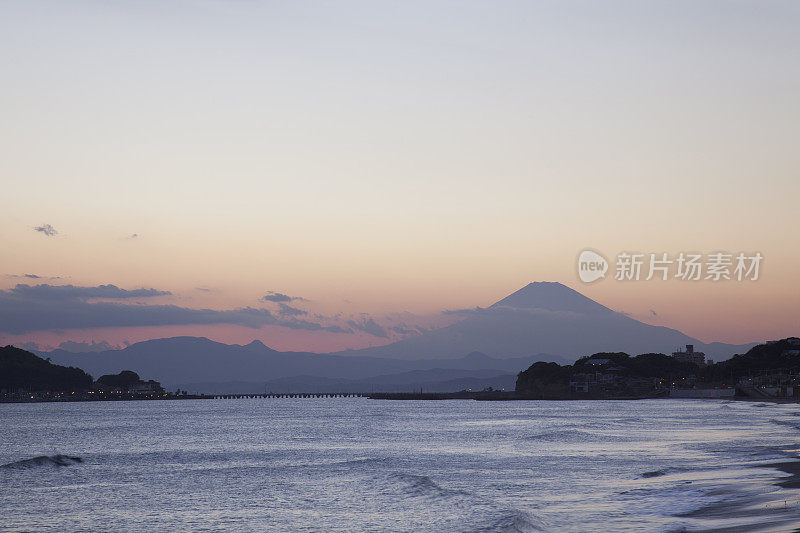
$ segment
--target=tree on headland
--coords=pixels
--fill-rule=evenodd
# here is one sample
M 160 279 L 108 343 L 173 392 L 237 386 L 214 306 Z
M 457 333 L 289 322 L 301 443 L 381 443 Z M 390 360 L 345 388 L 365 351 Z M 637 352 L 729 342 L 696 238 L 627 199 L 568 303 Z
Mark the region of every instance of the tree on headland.
M 764 372 L 784 371 L 794 373 L 800 372 L 800 339 L 795 336 L 776 341 L 772 341 L 754 346 L 747 353 L 734 355 L 731 359 L 704 368 L 702 372 L 703 378 L 710 381 L 715 380 L 735 380 L 752 375 Z
M 591 375 L 613 376 L 613 382 L 629 388 L 633 384 L 651 383 L 701 382 L 711 386 L 731 386 L 741 378 L 760 373 L 782 371 L 795 374 L 800 373 L 800 339 L 795 337 L 753 346 L 747 353 L 734 355 L 731 359 L 714 364 L 700 365 L 658 353 L 641 354 L 633 357 L 623 352 L 600 353 L 580 358 L 572 365 L 561 366 L 555 363 L 538 362 L 518 374 L 516 391 L 538 397 L 563 397 L 570 394 L 569 381 Z
M 97 384 L 113 389 L 127 390 L 141 382 L 140 376 L 135 372 L 128 370 L 124 370 L 117 374 L 110 374 L 101 376 L 97 380 Z
M 80 391 L 88 389 L 92 386 L 93 381 L 91 376 L 79 368 L 55 365 L 27 351 L 9 345 L 4 347 L 0 348 L 0 389 L 11 392 L 22 390 L 27 392 L 50 391 Z

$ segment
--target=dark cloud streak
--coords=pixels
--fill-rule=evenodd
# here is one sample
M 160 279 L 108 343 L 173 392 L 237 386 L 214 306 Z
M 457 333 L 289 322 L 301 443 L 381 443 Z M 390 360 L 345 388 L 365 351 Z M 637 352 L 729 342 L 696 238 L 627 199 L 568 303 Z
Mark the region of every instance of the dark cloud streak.
M 264 302 L 281 303 L 287 303 L 293 301 L 307 301 L 306 299 L 301 297 L 291 296 L 281 293 L 273 291 L 267 291 L 267 294 L 260 299 L 260 300 Z
M 33 230 L 44 234 L 45 236 L 52 237 L 58 234 L 58 232 L 52 225 L 48 224 L 42 224 L 44 225 L 34 227 Z
M 452 310 L 446 309 L 440 313 L 444 315 L 469 316 L 479 314 L 485 311 L 485 309 L 480 307 L 473 308 L 461 309 Z
M 377 337 L 388 338 L 389 336 L 386 330 L 371 317 L 362 317 L 360 321 L 352 320 L 347 322 L 352 328 Z
M 283 303 L 279 303 L 279 313 L 284 316 L 297 316 L 308 315 L 307 311 L 293 307 L 287 304 Z
M 170 291 L 162 291 L 151 288 L 144 288 L 129 290 L 122 289 L 112 284 L 87 287 L 85 286 L 41 284 L 37 285 L 19 284 L 7 292 L 28 298 L 43 299 L 88 299 L 92 298 L 111 299 L 146 298 L 170 295 Z
M 282 326 L 292 329 L 338 333 L 352 333 L 341 326 L 328 326 L 311 321 L 277 316 L 267 309 L 247 307 L 229 310 L 195 309 L 173 305 L 133 304 L 124 302 L 133 299 L 169 295 L 170 291 L 162 291 L 155 289 L 122 289 L 113 285 L 100 285 L 96 287 L 39 285 L 34 286 L 19 284 L 12 289 L 0 291 L 0 333 L 21 334 L 33 331 L 127 327 L 227 324 L 256 328 L 268 325 Z

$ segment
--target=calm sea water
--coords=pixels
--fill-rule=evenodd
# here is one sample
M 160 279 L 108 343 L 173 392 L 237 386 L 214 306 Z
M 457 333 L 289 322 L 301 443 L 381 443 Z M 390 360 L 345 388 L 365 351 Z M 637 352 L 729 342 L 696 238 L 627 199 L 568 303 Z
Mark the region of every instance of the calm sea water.
M 13 463 L 36 456 L 62 454 L 82 457 L 84 462 L 67 466 L 19 464 L 0 468 L 0 531 L 324 531 L 675 531 L 765 524 L 784 531 L 800 516 L 800 494 L 773 485 L 780 472 L 760 465 L 793 456 L 800 440 L 800 406 L 691 400 L 552 402 L 386 401 L 355 399 L 276 399 L 26 404 L 0 404 L 0 464 Z

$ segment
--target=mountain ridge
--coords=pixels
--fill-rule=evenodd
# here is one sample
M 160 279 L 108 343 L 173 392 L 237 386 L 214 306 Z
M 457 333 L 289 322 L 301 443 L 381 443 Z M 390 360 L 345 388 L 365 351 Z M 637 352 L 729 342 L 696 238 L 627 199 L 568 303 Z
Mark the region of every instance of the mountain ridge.
M 727 359 L 735 353 L 749 349 L 754 343 L 731 345 L 723 343 L 704 343 L 675 329 L 643 323 L 609 308 L 558 282 L 533 282 L 485 308 L 478 308 L 464 312 L 464 320 L 417 336 L 380 346 L 335 352 L 344 355 L 363 355 L 376 357 L 408 358 L 455 357 L 476 350 L 494 357 L 505 357 L 530 353 L 547 353 L 574 360 L 581 356 L 601 351 L 635 353 L 659 352 L 668 354 L 690 343 L 713 359 Z
M 437 368 L 459 370 L 486 370 L 486 376 L 520 372 L 533 362 L 542 360 L 567 364 L 582 356 L 600 352 L 625 352 L 631 354 L 658 352 L 668 354 L 690 343 L 717 361 L 748 350 L 754 344 L 736 345 L 702 342 L 671 328 L 646 324 L 610 309 L 567 286 L 556 282 L 533 282 L 487 307 L 464 311 L 462 321 L 382 346 L 328 353 L 274 350 L 258 340 L 245 344 L 226 344 L 203 337 L 176 337 L 143 341 L 119 350 L 79 353 L 57 350 L 40 353 L 60 363 L 82 368 L 95 375 L 131 370 L 153 377 L 167 385 L 179 383 L 235 382 L 280 380 L 305 375 L 344 380 L 357 380 L 418 370 L 430 372 Z
M 77 353 L 60 350 L 38 353 L 43 357 L 49 357 L 55 362 L 79 367 L 95 375 L 114 373 L 124 370 L 133 370 L 140 374 L 154 377 L 166 386 L 187 383 L 254 381 L 264 382 L 290 378 L 301 375 L 312 375 L 334 379 L 362 380 L 380 376 L 416 371 L 432 372 L 437 369 L 458 370 L 481 370 L 487 376 L 518 372 L 535 360 L 565 361 L 561 358 L 542 354 L 513 358 L 493 358 L 483 354 L 470 354 L 454 359 L 425 359 L 409 360 L 301 352 L 280 352 L 264 346 L 258 348 L 251 345 L 229 345 L 201 337 L 173 337 L 162 339 L 153 339 L 134 344 L 121 350 Z

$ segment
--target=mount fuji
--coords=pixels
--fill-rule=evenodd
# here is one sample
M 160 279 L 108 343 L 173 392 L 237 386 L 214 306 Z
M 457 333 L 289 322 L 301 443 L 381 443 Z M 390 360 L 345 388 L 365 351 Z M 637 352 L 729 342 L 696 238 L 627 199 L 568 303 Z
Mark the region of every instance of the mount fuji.
M 694 344 L 696 350 L 703 351 L 712 359 L 726 359 L 736 353 L 742 353 L 754 345 L 732 345 L 721 343 L 704 343 L 674 329 L 646 324 L 614 311 L 558 282 L 533 282 L 488 307 L 465 311 L 465 319 L 452 325 L 386 345 L 338 353 L 357 355 L 406 359 L 455 358 L 474 351 L 482 352 L 492 357 L 506 358 L 537 354 L 546 354 L 571 361 L 579 357 L 599 352 L 623 352 L 634 354 L 653 352 L 670 353 L 688 344 Z

